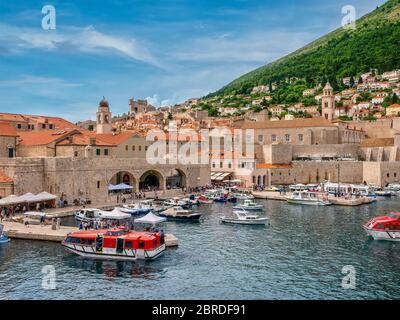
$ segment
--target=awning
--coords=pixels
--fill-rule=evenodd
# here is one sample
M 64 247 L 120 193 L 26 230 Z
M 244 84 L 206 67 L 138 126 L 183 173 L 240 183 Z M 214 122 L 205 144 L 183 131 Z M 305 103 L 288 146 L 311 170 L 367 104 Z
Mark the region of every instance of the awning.
M 2 199 L 0 199 L 0 205 L 9 205 L 20 204 L 26 202 L 25 200 L 21 199 L 20 198 L 20 197 L 13 195 L 11 195 Z
M 105 211 L 101 211 L 101 219 L 108 219 L 119 220 L 130 219 L 132 215 L 122 212 L 119 208 L 115 208 L 113 211 L 109 212 Z
M 211 175 L 211 180 L 214 181 L 222 181 L 230 175 L 231 175 L 231 173 L 223 172 L 212 172 Z
M 145 216 L 134 220 L 135 223 L 150 224 L 155 225 L 159 223 L 165 222 L 167 219 L 163 217 L 159 217 L 151 212 Z
M 109 191 L 118 191 L 129 190 L 133 189 L 133 187 L 129 185 L 122 183 L 121 184 L 115 185 L 110 184 L 108 188 Z
M 37 194 L 34 199 L 35 202 L 47 201 L 56 200 L 57 198 L 58 197 L 47 192 L 43 192 L 38 194 Z

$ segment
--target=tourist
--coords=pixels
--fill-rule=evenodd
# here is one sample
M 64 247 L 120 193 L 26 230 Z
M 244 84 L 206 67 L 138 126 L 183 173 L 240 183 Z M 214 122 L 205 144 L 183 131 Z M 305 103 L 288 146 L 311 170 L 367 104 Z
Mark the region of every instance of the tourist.
M 61 222 L 61 218 L 59 216 L 56 220 L 56 229 L 60 229 Z
M 40 218 L 40 224 L 42 227 L 45 223 L 45 215 L 42 215 Z
M 83 225 L 81 221 L 79 225 L 79 230 L 83 230 Z

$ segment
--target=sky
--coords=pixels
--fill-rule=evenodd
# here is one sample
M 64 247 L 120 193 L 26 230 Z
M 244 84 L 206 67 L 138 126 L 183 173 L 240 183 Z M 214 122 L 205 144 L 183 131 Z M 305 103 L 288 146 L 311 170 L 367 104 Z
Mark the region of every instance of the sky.
M 342 8 L 347 5 L 355 6 L 357 19 L 382 4 L 386 0 L 278 0 L 136 0 L 130 1 L 116 0 L 104 1 L 86 0 L 72 1 L 0 0 L 0 94 L 2 103 L 0 112 L 36 114 L 63 117 L 74 122 L 82 120 L 94 119 L 99 101 L 105 96 L 114 115 L 127 112 L 129 98 L 146 99 L 155 106 L 172 105 L 193 97 L 200 97 L 219 89 L 241 75 L 283 56 L 341 26 L 343 17 Z M 51 4 L 55 9 L 56 24 L 54 29 L 46 30 L 42 28 L 42 7 Z

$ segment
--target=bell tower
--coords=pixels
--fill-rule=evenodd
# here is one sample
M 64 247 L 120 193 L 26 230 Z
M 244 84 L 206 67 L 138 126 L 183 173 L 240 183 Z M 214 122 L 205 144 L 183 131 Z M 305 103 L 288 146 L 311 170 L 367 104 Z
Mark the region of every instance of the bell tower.
M 96 114 L 96 131 L 98 134 L 107 133 L 111 133 L 112 131 L 112 125 L 111 123 L 112 115 L 109 108 L 109 104 L 107 100 L 103 97 L 99 104 L 98 111 Z
M 335 97 L 333 93 L 333 89 L 329 82 L 328 82 L 324 88 L 323 90 L 322 101 L 322 117 L 328 120 L 333 120 L 334 116 L 335 108 Z

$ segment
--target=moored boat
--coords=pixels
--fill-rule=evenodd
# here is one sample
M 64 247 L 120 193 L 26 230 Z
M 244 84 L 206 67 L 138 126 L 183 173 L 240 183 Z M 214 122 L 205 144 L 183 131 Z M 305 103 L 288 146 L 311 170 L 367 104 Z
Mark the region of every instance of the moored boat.
M 86 209 L 83 209 L 75 212 L 75 220 L 79 222 L 91 222 L 98 221 L 101 217 L 101 210 L 94 208 L 90 208 Z
M 158 213 L 158 216 L 167 218 L 167 220 L 178 221 L 198 221 L 199 219 L 202 215 L 201 213 L 195 213 L 191 210 L 183 209 L 183 208 L 179 206 L 175 206 Z
M 0 224 L 0 245 L 5 244 L 11 241 L 10 240 L 6 235 L 5 235 L 3 231 L 4 229 L 4 225 L 2 224 Z
M 320 206 L 324 206 L 331 205 L 331 203 L 328 199 L 327 195 L 322 195 L 316 192 L 299 191 L 295 191 L 297 192 L 294 192 L 290 195 L 286 197 L 287 202 L 292 204 L 311 205 Z
M 249 200 L 244 200 L 244 202 L 243 203 L 238 205 L 233 208 L 235 210 L 242 210 L 240 209 L 255 211 L 262 211 L 264 208 L 265 207 L 261 204 L 257 204 L 257 203 L 253 201 L 248 199 Z
M 165 250 L 165 239 L 164 232 L 161 230 L 154 232 L 131 231 L 121 228 L 113 228 L 111 229 L 95 230 L 81 231 L 69 233 L 62 243 L 63 246 L 70 251 L 84 257 L 104 259 L 121 260 L 135 260 L 137 259 L 152 260 L 160 256 Z
M 363 227 L 366 231 L 368 235 L 372 236 L 376 240 L 400 241 L 400 212 L 392 212 L 387 215 L 375 218 L 368 221 Z
M 250 213 L 245 210 L 236 210 L 232 212 L 236 215 L 236 218 L 223 216 L 219 220 L 223 223 L 235 224 L 254 225 L 265 225 L 269 222 L 267 217 L 260 217 L 259 215 L 253 214 Z
M 213 202 L 214 201 L 205 196 L 200 196 L 196 199 L 200 202 L 198 203 L 205 204 L 212 204 Z

